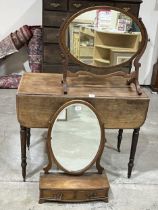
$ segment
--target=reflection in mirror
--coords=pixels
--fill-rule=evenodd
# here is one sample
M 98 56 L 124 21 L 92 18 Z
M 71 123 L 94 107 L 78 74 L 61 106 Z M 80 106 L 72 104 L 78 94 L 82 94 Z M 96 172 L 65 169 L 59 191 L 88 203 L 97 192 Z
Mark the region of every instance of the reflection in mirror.
M 95 158 L 100 146 L 101 140 L 101 132 L 100 125 L 98 119 L 93 111 L 89 107 L 84 104 L 80 103 L 76 103 L 68 106 L 64 109 L 66 118 L 64 120 L 60 120 L 60 113 L 58 116 L 53 126 L 51 134 L 52 139 L 51 144 L 53 154 L 57 162 L 65 169 L 70 172 L 75 172 L 83 169 L 93 162 L 94 158 Z
M 137 52 L 142 38 L 140 30 L 136 23 L 128 16 L 124 14 L 119 11 L 107 9 L 97 9 L 91 10 L 83 13 L 77 16 L 69 25 L 69 49 L 72 55 L 77 59 L 82 62 L 86 64 L 95 66 L 99 67 L 103 67 L 114 66 L 125 62 L 129 60 Z

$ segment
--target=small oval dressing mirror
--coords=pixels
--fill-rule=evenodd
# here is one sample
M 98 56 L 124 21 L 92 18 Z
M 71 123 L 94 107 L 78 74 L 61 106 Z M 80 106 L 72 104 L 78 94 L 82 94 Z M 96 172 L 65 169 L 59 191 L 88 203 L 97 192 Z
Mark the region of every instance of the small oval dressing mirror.
M 139 50 L 142 39 L 141 31 L 139 21 L 131 15 L 128 15 L 128 13 L 124 13 L 123 10 L 111 7 L 99 7 L 98 9 L 94 8 L 90 8 L 71 17 L 66 28 L 66 34 L 69 36 L 64 38 L 64 44 L 67 48 L 73 59 L 77 60 L 82 63 L 92 66 L 105 68 L 106 67 L 113 67 L 124 63 L 129 62 L 134 58 Z
M 90 168 L 96 161 L 102 151 L 104 143 L 102 126 L 97 114 L 94 111 L 92 106 L 86 102 L 72 102 L 59 112 L 49 130 L 49 136 L 51 143 L 51 150 L 53 158 L 59 168 L 69 173 L 75 174 L 79 174 Z

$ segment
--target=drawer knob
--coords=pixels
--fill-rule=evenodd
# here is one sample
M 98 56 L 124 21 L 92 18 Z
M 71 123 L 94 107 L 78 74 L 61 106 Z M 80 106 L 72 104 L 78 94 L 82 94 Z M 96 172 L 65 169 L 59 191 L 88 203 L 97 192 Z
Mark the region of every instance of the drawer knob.
M 131 9 L 129 7 L 125 7 L 122 9 L 126 12 L 127 12 Z
M 79 8 L 83 5 L 79 3 L 75 3 L 72 5 L 76 8 Z
M 51 6 L 55 8 L 59 7 L 61 5 L 58 3 L 50 3 Z

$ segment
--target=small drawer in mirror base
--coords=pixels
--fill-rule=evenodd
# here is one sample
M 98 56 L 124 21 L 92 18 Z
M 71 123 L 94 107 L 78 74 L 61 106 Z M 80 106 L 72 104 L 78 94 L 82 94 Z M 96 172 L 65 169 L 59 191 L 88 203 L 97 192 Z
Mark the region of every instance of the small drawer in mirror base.
M 41 174 L 40 177 L 39 189 L 40 191 L 39 203 L 42 203 L 50 201 L 67 202 L 76 202 L 97 201 L 101 201 L 108 202 L 108 192 L 110 187 L 109 184 L 107 177 L 105 174 L 99 175 L 101 174 L 91 174 L 89 173 L 84 175 L 78 176 L 73 176 L 61 174 Z

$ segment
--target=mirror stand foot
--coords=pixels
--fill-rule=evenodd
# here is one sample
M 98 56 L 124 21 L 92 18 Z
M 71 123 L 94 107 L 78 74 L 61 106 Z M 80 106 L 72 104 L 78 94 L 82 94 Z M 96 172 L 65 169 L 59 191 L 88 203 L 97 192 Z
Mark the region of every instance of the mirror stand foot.
M 97 161 L 96 166 L 97 169 L 99 174 L 102 174 L 104 170 L 104 168 L 100 165 L 100 161 L 99 164 Z
M 139 84 L 137 80 L 136 79 L 135 84 L 138 95 L 141 95 L 142 93 L 142 91 Z
M 66 81 L 62 81 L 63 87 L 64 95 L 68 93 L 67 88 L 67 82 Z
M 138 81 L 136 78 L 132 78 L 128 80 L 127 81 L 127 85 L 130 85 L 132 83 L 135 85 L 137 93 L 139 94 L 137 95 L 141 95 L 142 93 L 142 91 Z
M 101 156 L 97 159 L 96 163 L 96 167 L 97 169 L 99 174 L 102 174 L 104 170 L 105 169 L 101 166 L 100 161 L 101 160 Z M 102 156 L 103 151 L 101 154 Z M 103 149 L 104 149 L 104 148 L 103 147 Z
M 51 167 L 49 164 L 48 166 L 47 166 L 44 168 L 43 169 L 45 174 L 49 174 L 48 170 L 49 171 Z

